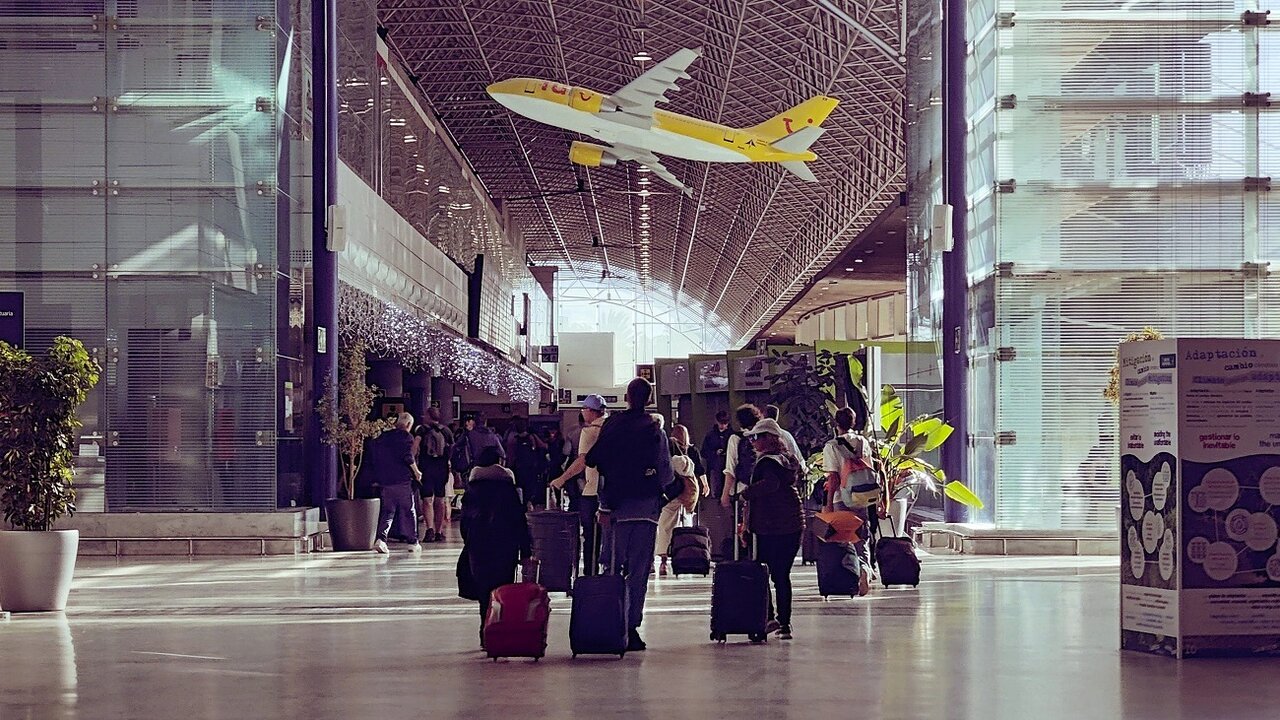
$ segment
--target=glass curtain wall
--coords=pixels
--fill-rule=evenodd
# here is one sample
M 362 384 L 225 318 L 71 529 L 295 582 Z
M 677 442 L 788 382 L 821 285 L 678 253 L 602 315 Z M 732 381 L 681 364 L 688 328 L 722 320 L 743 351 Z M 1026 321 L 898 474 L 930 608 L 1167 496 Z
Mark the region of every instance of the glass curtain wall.
M 1280 90 L 1280 25 L 1259 23 L 1259 11 L 1280 10 L 1277 0 L 979 0 L 969 5 L 969 158 L 970 410 L 973 474 L 997 477 L 993 519 L 1000 528 L 1113 529 L 1117 504 L 1115 410 L 1102 396 L 1116 343 L 1128 333 L 1149 325 L 1173 336 L 1276 336 L 1280 329 L 1280 205 L 1265 178 L 1280 175 L 1280 114 L 1258 94 Z
M 203 0 L 69 0 L 54 3 L 29 0 L 0 7 L 0 284 L 0 290 L 25 292 L 28 348 L 40 352 L 60 333 L 82 339 L 104 367 L 102 380 L 83 411 L 81 510 L 269 510 L 276 507 L 276 318 L 277 50 L 274 0 L 228 3 Z

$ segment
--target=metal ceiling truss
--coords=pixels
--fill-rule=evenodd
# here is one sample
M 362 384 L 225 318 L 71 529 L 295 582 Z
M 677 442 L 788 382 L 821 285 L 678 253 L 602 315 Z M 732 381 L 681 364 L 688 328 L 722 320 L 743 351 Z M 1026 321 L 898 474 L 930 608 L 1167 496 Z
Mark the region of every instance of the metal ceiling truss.
M 561 265 L 576 273 L 599 267 L 644 289 L 670 288 L 677 301 L 703 306 L 710 322 L 723 321 L 743 343 L 765 326 L 884 209 L 897 201 L 904 182 L 903 100 L 905 39 L 901 0 L 379 0 L 380 19 L 433 106 L 492 195 L 522 230 L 529 257 L 536 263 Z M 510 77 L 531 75 L 612 93 L 647 67 L 631 58 L 642 49 L 659 59 L 683 47 L 701 47 L 704 53 L 666 109 L 738 127 L 751 126 L 817 93 L 837 97 L 842 102 L 824 126 L 829 132 L 815 145 L 817 184 L 802 183 L 774 165 L 710 164 L 663 158 L 668 170 L 694 190 L 692 199 L 648 179 L 631 164 L 589 170 L 568 163 L 568 146 L 575 136 L 507 112 L 485 94 L 487 84 Z M 650 206 L 648 259 L 641 250 L 640 205 Z M 593 236 L 623 248 L 592 247 Z

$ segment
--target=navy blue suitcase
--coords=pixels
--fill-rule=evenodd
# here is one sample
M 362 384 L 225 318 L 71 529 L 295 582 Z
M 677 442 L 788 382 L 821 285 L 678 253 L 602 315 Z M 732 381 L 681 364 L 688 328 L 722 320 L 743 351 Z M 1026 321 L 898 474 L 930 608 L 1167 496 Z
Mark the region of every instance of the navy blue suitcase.
M 527 515 L 532 544 L 532 555 L 541 563 L 540 584 L 549 592 L 571 592 L 579 563 L 580 527 L 578 513 L 559 510 L 552 502 L 552 493 L 548 489 L 546 509 L 531 511 Z
M 711 542 L 709 532 L 705 527 L 678 527 L 674 529 L 671 544 L 668 552 L 672 570 L 675 575 L 692 574 L 708 575 L 711 570 Z
M 629 600 L 625 579 L 617 574 L 589 577 L 578 577 L 573 587 L 569 634 L 572 656 L 591 654 L 608 654 L 623 657 L 627 650 L 629 638 L 627 623 Z
M 859 560 L 852 544 L 846 543 L 837 543 L 817 542 L 816 554 L 817 576 L 819 592 L 824 598 L 834 595 L 857 596 L 859 580 Z
M 767 565 L 753 560 L 739 560 L 739 544 L 734 541 L 734 560 L 717 562 L 713 571 L 710 634 L 711 641 L 724 643 L 729 635 L 747 635 L 753 644 L 766 642 L 770 599 L 769 579 Z M 735 504 L 735 529 L 738 524 Z

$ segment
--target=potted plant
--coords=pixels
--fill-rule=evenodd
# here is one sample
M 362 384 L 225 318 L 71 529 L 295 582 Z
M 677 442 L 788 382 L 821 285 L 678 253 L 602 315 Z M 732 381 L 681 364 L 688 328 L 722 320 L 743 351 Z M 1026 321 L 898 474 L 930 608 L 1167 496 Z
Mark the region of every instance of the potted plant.
M 922 458 L 923 454 L 937 449 L 954 433 L 954 427 L 939 418 L 923 415 L 910 420 L 906 419 L 904 403 L 891 385 L 882 387 L 880 405 L 880 421 L 884 436 L 873 436 L 869 438 L 875 452 L 876 460 L 885 483 L 885 496 L 897 530 L 902 532 L 908 511 L 919 493 L 925 490 L 936 493 L 940 491 L 949 498 L 966 506 L 978 509 L 984 508 L 984 502 L 961 481 L 947 477 L 943 471 Z
M 338 386 L 326 384 L 325 391 L 317 402 L 317 411 L 321 418 L 323 442 L 337 448 L 340 468 L 339 497 L 326 500 L 326 513 L 331 541 L 335 551 L 369 551 L 374 547 L 381 502 L 376 498 L 357 498 L 356 480 L 360 470 L 366 441 L 378 436 L 388 426 L 384 421 L 369 419 L 378 389 L 366 383 L 365 345 L 358 341 L 343 347 L 339 357 Z
M 73 464 L 72 448 L 81 424 L 75 413 L 99 379 L 100 369 L 79 340 L 59 336 L 40 358 L 0 341 L 0 510 L 9 529 L 0 531 L 0 606 L 11 612 L 63 611 L 66 607 L 77 555 L 79 531 L 51 529 L 59 518 L 74 513 Z

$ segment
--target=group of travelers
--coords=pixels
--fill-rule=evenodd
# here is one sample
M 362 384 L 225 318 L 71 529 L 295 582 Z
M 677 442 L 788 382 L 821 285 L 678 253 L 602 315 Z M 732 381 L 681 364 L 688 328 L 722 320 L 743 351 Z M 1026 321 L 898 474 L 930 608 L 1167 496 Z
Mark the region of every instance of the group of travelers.
M 445 538 L 449 523 L 448 484 L 463 487 L 460 530 L 464 545 L 458 574 L 462 596 L 477 598 L 483 624 L 488 613 L 490 592 L 515 580 L 517 567 L 531 557 L 533 545 L 526 513 L 549 501 L 553 491 L 567 491 L 569 508 L 580 517 L 582 575 L 618 574 L 628 586 L 628 651 L 645 649 L 641 633 L 648 584 L 656 563 L 659 576 L 668 574 L 668 551 L 676 528 L 696 521 L 709 535 L 712 561 L 752 558 L 766 566 L 772 586 L 768 632 L 784 640 L 793 637 L 791 573 L 806 530 L 805 502 L 809 496 L 806 461 L 793 435 L 779 425 L 777 407 L 740 406 L 733 414 L 721 411 L 698 447 L 685 426 L 676 424 L 667 433 L 662 416 L 646 411 L 654 389 L 647 380 L 638 377 L 627 386 L 625 410 L 610 414 L 603 398 L 592 394 L 583 401 L 575 445 L 557 429 L 537 434 L 524 417 L 513 418 L 505 438 L 478 418 L 469 416 L 461 426 L 447 427 L 434 407 L 416 429 L 411 415 L 400 414 L 395 429 L 377 438 L 369 449 L 381 481 L 382 513 L 376 550 L 387 553 L 386 541 L 398 523 L 411 551 L 419 550 L 415 521 L 425 521 L 424 543 Z M 867 510 L 842 504 L 841 476 L 847 457 L 870 457 L 870 445 L 856 430 L 854 411 L 844 407 L 834 416 L 838 434 L 822 447 L 823 510 L 850 509 L 865 522 L 854 548 L 859 564 L 858 595 L 869 592 L 869 562 L 866 531 Z M 420 497 L 421 518 L 414 515 Z

